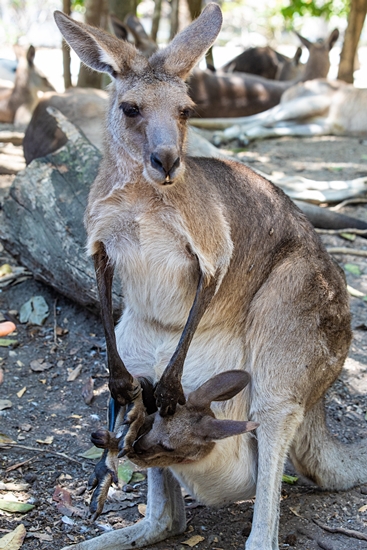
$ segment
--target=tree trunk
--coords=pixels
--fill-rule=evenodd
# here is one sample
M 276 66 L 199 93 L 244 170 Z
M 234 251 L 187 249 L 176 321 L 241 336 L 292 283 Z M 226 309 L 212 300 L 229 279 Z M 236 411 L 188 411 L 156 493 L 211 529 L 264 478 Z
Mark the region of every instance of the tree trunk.
M 65 90 L 72 86 L 71 76 L 70 63 L 70 51 L 69 47 L 64 39 L 62 39 L 62 44 L 63 66 L 63 73 Z M 70 16 L 71 13 L 71 0 L 63 0 L 63 12 Z
M 155 0 L 154 11 L 152 19 L 151 37 L 156 43 L 157 41 L 157 36 L 158 32 L 161 13 L 162 0 Z
M 353 83 L 354 63 L 358 45 L 367 12 L 367 0 L 351 0 L 350 5 L 350 9 L 347 28 L 345 34 L 344 41 L 341 53 L 339 69 L 337 78 L 345 81 L 349 83 Z
M 85 22 L 88 24 L 105 29 L 107 28 L 107 22 L 108 8 L 106 0 L 87 0 L 86 5 Z M 94 71 L 82 64 L 81 63 L 77 85 L 79 87 L 85 87 L 102 88 L 102 74 Z
M 108 4 L 108 9 L 109 13 L 115 16 L 122 21 L 124 21 L 125 17 L 130 14 L 136 15 L 136 11 L 139 0 L 107 0 Z
M 190 14 L 192 20 L 196 19 L 200 14 L 202 10 L 202 0 L 187 0 L 187 2 Z
M 178 32 L 179 24 L 179 0 L 171 0 L 170 4 L 171 4 L 170 30 L 170 42 Z

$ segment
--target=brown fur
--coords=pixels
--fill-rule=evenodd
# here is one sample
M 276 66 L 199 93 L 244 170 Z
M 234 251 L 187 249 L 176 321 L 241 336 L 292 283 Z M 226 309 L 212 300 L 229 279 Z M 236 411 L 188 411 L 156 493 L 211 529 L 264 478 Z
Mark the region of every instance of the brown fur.
M 233 161 L 189 157 L 185 154 L 188 111 L 193 107 L 183 80 L 214 40 L 221 26 L 220 8 L 211 3 L 197 20 L 175 38 L 166 50 L 159 51 L 147 60 L 135 50 L 57 12 L 55 18 L 66 39 L 88 65 L 114 76 L 106 122 L 104 159 L 90 193 L 85 219 L 89 251 L 94 257 L 108 357 L 109 383 L 114 415 L 110 415 L 109 432 L 119 428 L 125 415 L 129 429 L 123 427 L 118 448 L 149 465 L 147 517 L 134 526 L 77 545 L 75 550 L 119 550 L 151 544 L 185 530 L 183 506 L 178 484 L 167 473 L 167 466 L 181 483 L 205 503 L 216 505 L 256 495 L 252 532 L 246 544 L 246 550 L 277 550 L 280 481 L 288 450 L 297 466 L 322 485 L 340 489 L 367 480 L 367 455 L 358 447 L 345 447 L 329 436 L 320 409 L 324 394 L 340 373 L 351 341 L 349 302 L 343 273 L 329 256 L 309 222 L 285 194 L 252 170 Z M 117 462 L 116 435 L 99 438 L 112 449 L 105 452 L 93 475 L 92 511 L 100 513 Z M 114 270 L 120 275 L 125 299 L 125 311 L 114 331 L 111 301 L 111 287 Z M 234 385 L 218 392 L 217 374 L 226 378 L 226 371 L 246 371 L 247 388 Z M 143 422 L 145 398 L 142 377 L 154 384 L 157 412 Z M 249 420 L 257 423 L 256 440 L 242 424 Z M 347 472 L 344 465 L 345 456 L 352 457 Z M 210 406 L 213 396 L 221 401 Z

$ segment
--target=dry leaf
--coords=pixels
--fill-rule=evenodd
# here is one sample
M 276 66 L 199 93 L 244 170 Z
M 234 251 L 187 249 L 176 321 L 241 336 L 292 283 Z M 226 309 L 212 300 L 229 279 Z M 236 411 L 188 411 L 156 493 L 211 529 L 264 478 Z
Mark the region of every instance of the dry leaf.
M 82 396 L 84 400 L 85 404 L 90 405 L 94 397 L 94 380 L 91 376 L 89 378 L 82 388 Z
M 23 542 L 26 535 L 26 530 L 23 524 L 21 524 L 16 527 L 16 529 L 11 532 L 0 538 L 0 550 L 17 550 L 21 548 Z
M 183 541 L 182 544 L 192 547 L 196 546 L 199 542 L 201 542 L 206 539 L 202 536 L 198 535 L 194 535 L 194 536 L 187 540 L 188 541 Z
M 30 367 L 32 371 L 37 372 L 42 372 L 51 368 L 52 368 L 52 364 L 46 361 L 42 358 L 34 360 L 30 363 Z
M 3 382 L 4 378 L 4 372 L 2 368 L 0 366 L 0 386 Z
M 14 492 L 21 491 L 25 491 L 29 488 L 29 484 L 27 483 L 15 483 L 11 482 L 5 483 L 0 481 L 0 490 L 3 491 L 16 491 Z
M 302 518 L 302 515 L 300 515 L 298 510 L 295 508 L 289 507 L 289 508 L 292 513 L 298 517 Z
M 367 504 L 365 505 L 364 505 L 358 509 L 359 512 L 363 512 L 367 511 Z
M 39 440 L 37 439 L 36 441 L 41 444 L 45 444 L 48 445 L 52 444 L 54 437 L 52 436 L 48 436 L 43 440 Z
M 138 505 L 138 510 L 141 515 L 145 517 L 146 513 L 146 511 L 147 505 L 142 503 L 141 503 L 139 504 Z
M 13 407 L 12 406 L 12 402 L 10 400 L 4 399 L 0 399 L 0 411 L 5 409 Z
M 80 374 L 82 370 L 82 364 L 79 364 L 76 368 L 70 371 L 69 372 L 67 379 L 68 382 L 72 382 L 76 380 L 76 379 Z
M 24 394 L 26 391 L 26 386 L 24 387 L 18 392 L 17 392 L 16 396 L 17 394 L 18 398 L 21 398 Z
M 19 427 L 21 431 L 29 432 L 32 428 L 32 425 L 28 424 L 25 423 L 25 424 L 20 425 Z
M 8 436 L 5 434 L 0 433 L 0 445 L 5 445 L 10 443 L 14 443 L 14 440 L 13 440 Z

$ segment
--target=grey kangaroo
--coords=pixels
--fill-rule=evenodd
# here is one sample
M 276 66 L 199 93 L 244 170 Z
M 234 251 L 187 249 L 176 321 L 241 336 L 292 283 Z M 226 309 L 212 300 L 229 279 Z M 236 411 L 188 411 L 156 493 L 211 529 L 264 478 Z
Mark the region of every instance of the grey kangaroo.
M 323 396 L 342 370 L 351 340 L 349 304 L 343 272 L 331 259 L 307 219 L 283 192 L 242 164 L 229 160 L 188 157 L 185 152 L 187 121 L 194 106 L 183 81 L 218 36 L 222 21 L 220 6 L 209 3 L 198 19 L 176 36 L 169 46 L 146 59 L 131 45 L 56 11 L 55 19 L 63 35 L 87 66 L 108 73 L 113 79 L 106 119 L 104 160 L 91 190 L 85 218 L 89 253 L 94 257 L 108 356 L 110 394 L 109 431 L 93 434 L 94 441 L 106 449 L 89 482 L 94 489 L 90 508 L 96 517 L 101 510 L 110 484 L 115 480 L 118 456 L 124 453 L 148 467 L 148 498 L 146 518 L 136 524 L 69 547 L 75 550 L 119 550 L 142 547 L 185 531 L 185 516 L 180 484 L 203 503 L 215 506 L 256 496 L 252 528 L 245 550 L 278 550 L 279 499 L 283 468 L 288 452 L 297 470 L 329 490 L 344 489 L 367 481 L 367 449 L 365 443 L 344 446 L 326 430 Z M 111 285 L 115 270 L 120 278 L 125 299 L 123 314 L 114 330 L 111 302 Z

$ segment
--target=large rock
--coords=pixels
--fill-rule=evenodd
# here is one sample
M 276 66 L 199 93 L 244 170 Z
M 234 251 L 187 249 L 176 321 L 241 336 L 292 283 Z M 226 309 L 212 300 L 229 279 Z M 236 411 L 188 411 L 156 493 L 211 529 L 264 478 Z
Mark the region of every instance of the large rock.
M 24 170 L 18 173 L 12 185 L 9 195 L 5 200 L 0 221 L 0 236 L 6 249 L 34 274 L 35 278 L 51 286 L 64 295 L 84 306 L 95 310 L 98 306 L 98 301 L 93 262 L 85 253 L 86 234 L 83 224 L 83 218 L 90 186 L 96 177 L 102 154 L 62 115 L 55 111 L 55 115 L 63 131 L 68 137 L 67 143 L 57 151 L 43 158 L 35 160 Z M 120 308 L 121 298 L 115 290 L 113 299 L 115 311 Z

